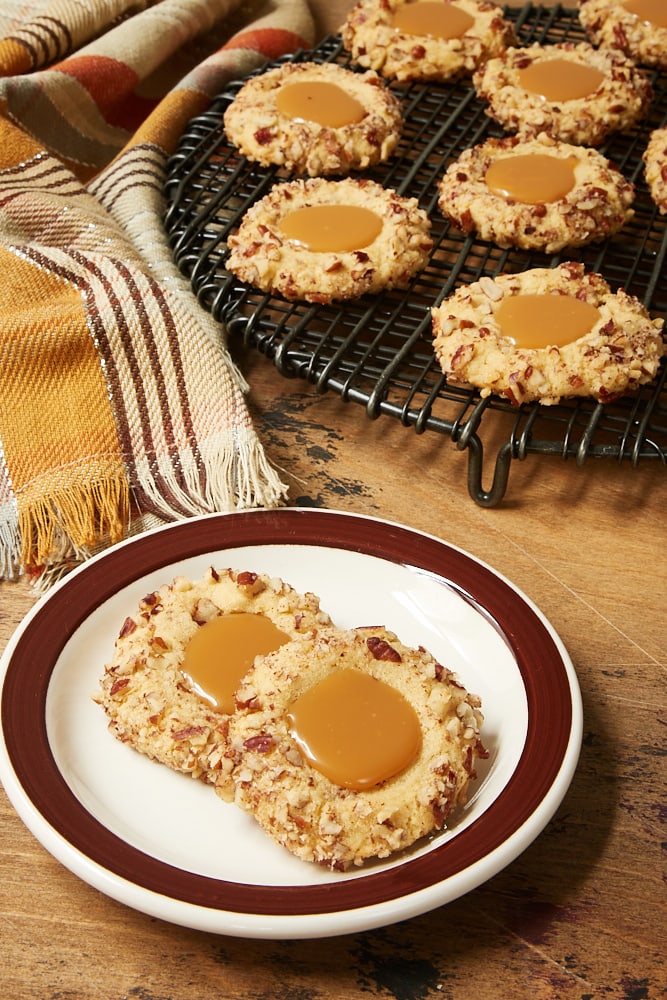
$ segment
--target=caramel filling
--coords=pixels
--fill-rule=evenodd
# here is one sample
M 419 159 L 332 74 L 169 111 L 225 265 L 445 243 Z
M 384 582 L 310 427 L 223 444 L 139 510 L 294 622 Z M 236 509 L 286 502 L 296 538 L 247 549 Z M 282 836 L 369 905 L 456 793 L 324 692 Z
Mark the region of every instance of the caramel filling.
M 374 211 L 358 206 L 334 205 L 318 205 L 297 209 L 281 219 L 280 228 L 287 239 L 314 252 L 344 252 L 362 249 L 372 243 L 382 231 L 382 219 Z
M 522 88 L 529 92 L 537 95 L 550 102 L 561 102 L 585 98 L 595 92 L 604 80 L 604 74 L 596 68 L 578 63 L 566 58 L 554 58 L 537 61 L 518 71 L 519 82 Z
M 397 775 L 413 762 L 421 747 L 421 728 L 415 710 L 397 690 L 384 682 L 358 670 L 343 668 L 332 673 L 294 701 L 288 713 L 292 733 L 307 760 L 332 782 L 343 787 L 359 790 L 368 789 Z
M 667 5 L 664 0 L 624 0 L 624 5 L 629 12 L 633 14 L 639 19 L 649 24 L 667 28 Z
M 579 161 L 576 157 L 561 158 L 542 154 L 519 154 L 521 155 L 503 157 L 494 161 L 486 172 L 485 179 L 487 186 L 492 192 L 508 200 L 532 204 L 555 202 L 564 197 L 575 185 L 575 167 Z
M 252 665 L 256 656 L 270 653 L 288 641 L 290 637 L 277 628 L 273 622 L 262 614 L 239 612 L 219 616 L 201 626 L 186 645 L 182 670 L 197 693 L 219 711 L 230 714 L 235 710 L 234 694 L 242 678 Z
M 474 18 L 464 11 L 443 0 L 432 2 L 418 0 L 401 5 L 395 12 L 392 21 L 392 26 L 396 31 L 414 35 L 427 36 L 446 40 L 460 37 L 474 25 Z
M 294 120 L 314 122 L 323 126 L 335 128 L 357 123 L 365 117 L 366 111 L 362 104 L 341 87 L 326 81 L 300 81 L 284 85 L 279 90 L 276 97 L 276 106 L 281 113 Z
M 550 293 L 538 294 L 523 294 L 505 297 L 494 311 L 494 316 L 500 327 L 502 335 L 520 349 L 538 349 L 553 346 L 560 347 L 573 342 L 590 332 L 600 317 L 597 308 L 573 296 Z

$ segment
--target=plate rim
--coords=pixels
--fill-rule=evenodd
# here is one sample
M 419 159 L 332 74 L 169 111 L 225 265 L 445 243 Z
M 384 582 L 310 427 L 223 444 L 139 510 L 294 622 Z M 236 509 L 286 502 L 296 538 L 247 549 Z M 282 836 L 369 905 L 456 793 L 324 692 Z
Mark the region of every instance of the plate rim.
M 515 859 L 542 830 L 564 797 L 578 763 L 583 727 L 583 713 L 576 671 L 562 641 L 541 611 L 507 578 L 477 557 L 435 535 L 375 516 L 322 508 L 287 507 L 208 514 L 154 528 L 102 552 L 74 570 L 34 606 L 12 636 L 0 660 L 1 708 L 0 778 L 15 809 L 36 838 L 70 870 L 104 892 L 137 909 L 188 926 L 251 937 L 315 937 L 374 927 L 426 911 L 472 890 Z M 109 831 L 75 797 L 61 775 L 49 747 L 44 709 L 51 675 L 64 644 L 84 620 L 120 588 L 181 559 L 252 545 L 323 545 L 374 555 L 410 569 L 433 571 L 497 623 L 514 652 L 528 699 L 528 733 L 518 766 L 497 800 L 459 836 L 421 857 L 349 881 L 293 887 L 240 885 L 186 872 L 143 853 Z M 562 714 L 556 721 L 558 737 L 549 748 L 539 747 L 535 708 L 548 709 L 516 620 L 521 608 L 531 641 L 539 640 L 545 661 L 558 667 L 552 676 L 540 671 L 540 682 L 548 685 L 550 706 Z M 503 807 L 519 800 L 535 753 L 547 771 L 515 811 Z M 39 640 L 55 626 L 58 636 L 45 662 L 34 665 Z M 495 601 L 510 601 L 500 620 L 478 596 L 491 584 Z M 23 693 L 21 725 L 16 725 L 16 695 L 26 683 L 26 662 L 34 685 L 28 698 Z M 447 554 L 456 562 L 456 580 L 434 565 Z M 363 527 L 367 533 L 364 543 L 350 544 L 351 536 Z M 417 540 L 425 547 L 420 562 L 413 559 Z M 106 582 L 96 590 L 89 585 L 102 575 Z M 150 555 L 149 565 L 136 555 Z M 497 828 L 491 837 L 489 821 Z

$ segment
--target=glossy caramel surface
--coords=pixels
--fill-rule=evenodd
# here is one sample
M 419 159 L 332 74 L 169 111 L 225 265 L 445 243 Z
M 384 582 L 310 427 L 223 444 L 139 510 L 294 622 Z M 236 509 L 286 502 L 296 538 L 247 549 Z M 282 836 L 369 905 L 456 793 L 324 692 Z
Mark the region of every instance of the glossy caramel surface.
M 297 209 L 281 218 L 280 229 L 287 240 L 314 252 L 347 252 L 365 248 L 375 240 L 382 230 L 382 219 L 374 212 L 361 206 L 343 205 L 315 205 Z
M 270 653 L 289 640 L 289 636 L 277 628 L 271 620 L 261 614 L 239 612 L 219 616 L 199 627 L 186 647 L 182 669 L 194 689 L 216 710 L 229 714 L 235 710 L 234 694 L 242 678 L 252 665 L 256 656 Z
M 424 35 L 445 40 L 459 38 L 474 26 L 474 18 L 464 10 L 441 1 L 417 0 L 415 2 L 403 4 L 395 10 L 392 20 L 393 27 L 398 31 L 415 35 Z
M 552 346 L 561 347 L 589 334 L 600 318 L 598 309 L 574 296 L 547 294 L 526 294 L 505 297 L 494 311 L 494 317 L 499 324 L 502 335 L 508 339 L 519 349 L 538 349 Z
M 531 204 L 550 203 L 562 199 L 571 191 L 575 183 L 575 167 L 578 161 L 576 157 L 565 158 L 539 154 L 518 154 L 497 159 L 490 166 L 485 175 L 485 182 L 491 191 L 508 200 Z
M 336 128 L 356 123 L 362 120 L 366 113 L 364 106 L 344 89 L 327 81 L 310 80 L 312 81 L 298 81 L 281 87 L 276 96 L 276 107 L 285 115 L 294 120 L 311 121 L 327 127 Z
M 667 27 L 667 4 L 662 0 L 624 0 L 624 6 L 641 20 L 648 24 L 660 27 Z
M 396 688 L 370 675 L 354 669 L 342 669 L 334 672 L 304 693 L 289 706 L 290 729 L 306 758 L 334 784 L 357 790 L 369 789 L 400 774 L 413 762 L 421 744 L 421 726 L 415 710 Z
M 550 103 L 563 102 L 585 98 L 594 93 L 603 81 L 604 75 L 596 68 L 565 58 L 552 58 L 535 61 L 525 68 L 518 70 L 519 85 L 530 93 L 538 95 Z

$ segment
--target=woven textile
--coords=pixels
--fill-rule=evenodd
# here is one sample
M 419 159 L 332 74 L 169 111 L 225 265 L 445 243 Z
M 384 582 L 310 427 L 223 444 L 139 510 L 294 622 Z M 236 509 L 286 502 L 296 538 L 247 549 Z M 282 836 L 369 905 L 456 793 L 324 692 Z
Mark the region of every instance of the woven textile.
M 203 310 L 174 264 L 162 225 L 165 208 L 163 186 L 167 159 L 189 119 L 202 111 L 227 82 L 284 53 L 312 44 L 312 22 L 305 0 L 51 0 L 3 1 L 0 13 L 0 576 L 10 577 L 23 570 L 47 576 L 101 546 L 122 539 L 133 525 L 209 512 L 279 504 L 286 493 L 254 433 L 244 399 L 246 387 L 229 354 L 221 327 Z

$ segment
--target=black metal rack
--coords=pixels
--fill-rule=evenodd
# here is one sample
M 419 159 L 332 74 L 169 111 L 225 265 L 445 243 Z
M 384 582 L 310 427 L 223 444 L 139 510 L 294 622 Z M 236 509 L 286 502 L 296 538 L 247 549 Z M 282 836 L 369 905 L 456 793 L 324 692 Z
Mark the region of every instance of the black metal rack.
M 503 132 L 487 115 L 469 82 L 392 87 L 402 100 L 406 123 L 401 143 L 391 160 L 366 175 L 418 200 L 431 217 L 435 246 L 428 266 L 413 281 L 409 289 L 327 306 L 288 302 L 242 284 L 225 269 L 226 239 L 250 204 L 286 177 L 278 168 L 257 168 L 228 144 L 221 124 L 224 111 L 243 81 L 230 85 L 205 113 L 190 122 L 168 166 L 166 227 L 178 266 L 189 279 L 201 304 L 248 344 L 269 357 L 284 376 L 304 378 L 321 392 L 331 390 L 362 406 L 370 419 L 388 414 L 419 433 L 430 430 L 449 436 L 458 449 L 468 451 L 468 490 L 478 505 L 497 506 L 505 494 L 512 461 L 538 453 L 574 459 L 579 466 L 592 457 L 615 459 L 634 468 L 643 459 L 667 463 L 667 366 L 664 361 L 657 380 L 633 395 L 604 405 L 583 398 L 548 407 L 529 403 L 518 408 L 496 396 L 482 399 L 477 391 L 448 385 L 432 351 L 430 309 L 459 285 L 489 275 L 576 260 L 640 299 L 656 318 L 667 314 L 667 225 L 649 196 L 644 180 L 642 156 L 650 130 L 667 123 L 667 80 L 664 73 L 651 73 L 654 97 L 649 116 L 630 133 L 612 136 L 600 149 L 636 186 L 634 218 L 611 240 L 555 255 L 499 248 L 456 231 L 441 217 L 437 205 L 437 180 L 462 150 Z M 585 40 L 575 10 L 530 4 L 507 10 L 522 44 Z M 351 65 L 338 37 L 330 37 L 313 50 L 289 58 Z M 484 488 L 486 428 L 494 430 L 495 457 L 491 486 Z

